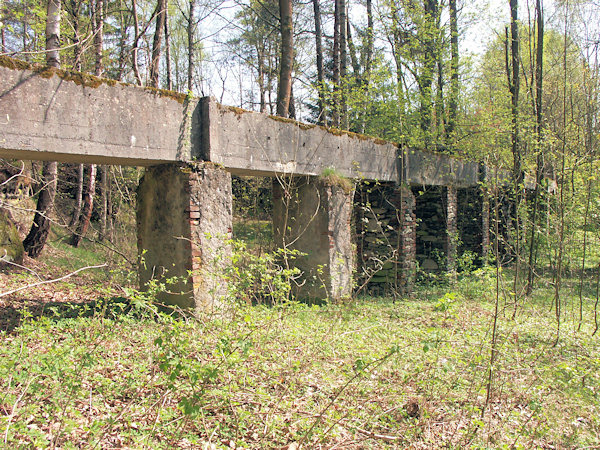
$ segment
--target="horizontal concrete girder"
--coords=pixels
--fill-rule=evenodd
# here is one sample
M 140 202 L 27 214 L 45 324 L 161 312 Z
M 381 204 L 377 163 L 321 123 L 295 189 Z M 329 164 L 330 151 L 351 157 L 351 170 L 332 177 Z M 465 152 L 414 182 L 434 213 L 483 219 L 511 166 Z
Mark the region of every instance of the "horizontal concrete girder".
M 445 155 L 419 151 L 399 149 L 396 144 L 369 137 L 220 105 L 212 98 L 195 99 L 173 92 L 138 87 L 79 73 L 34 66 L 5 57 L 0 57 L 0 157 L 7 158 L 109 164 L 148 166 L 164 163 L 204 160 L 220 164 L 231 173 L 251 175 L 273 175 L 277 173 L 304 175 L 320 175 L 326 168 L 335 168 L 341 175 L 359 179 L 389 181 L 411 184 L 468 186 L 478 183 L 478 165 Z

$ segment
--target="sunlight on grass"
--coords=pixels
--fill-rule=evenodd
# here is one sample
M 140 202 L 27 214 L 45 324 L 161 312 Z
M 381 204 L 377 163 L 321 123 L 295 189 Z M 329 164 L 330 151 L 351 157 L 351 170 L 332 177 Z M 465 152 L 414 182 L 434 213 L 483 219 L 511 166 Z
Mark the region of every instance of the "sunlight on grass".
M 28 319 L 13 333 L 1 335 L 0 366 L 0 433 L 8 446 L 76 445 L 161 448 L 214 446 L 218 448 L 281 448 L 296 442 L 307 448 L 330 448 L 336 445 L 366 448 L 395 447 L 579 447 L 599 444 L 600 343 L 589 335 L 594 326 L 588 303 L 582 330 L 578 333 L 568 317 L 558 345 L 554 347 L 554 318 L 547 295 L 521 305 L 516 320 L 511 320 L 513 305 L 501 299 L 498 333 L 499 356 L 494 368 L 491 402 L 485 403 L 494 297 L 491 272 L 479 272 L 451 290 L 446 286 L 426 286 L 413 298 L 397 302 L 369 297 L 338 304 L 311 306 L 294 303 L 271 307 L 238 306 L 224 315 L 193 320 L 158 316 L 145 307 L 142 298 L 120 299 L 94 306 L 96 312 L 80 318 L 63 319 L 59 311 L 36 320 Z

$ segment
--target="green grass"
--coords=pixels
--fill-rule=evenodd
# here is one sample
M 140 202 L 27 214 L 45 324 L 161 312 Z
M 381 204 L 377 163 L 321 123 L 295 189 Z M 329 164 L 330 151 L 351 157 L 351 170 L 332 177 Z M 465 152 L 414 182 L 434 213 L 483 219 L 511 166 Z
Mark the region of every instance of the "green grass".
M 234 239 L 243 241 L 247 244 L 249 248 L 256 249 L 262 248 L 263 249 L 270 250 L 273 245 L 273 241 L 272 222 L 269 220 L 249 220 L 235 220 L 233 226 L 233 235 Z
M 561 338 L 555 347 L 554 313 L 549 310 L 550 290 L 543 287 L 536 298 L 519 306 L 516 320 L 511 320 L 513 305 L 501 296 L 496 360 L 491 400 L 486 404 L 494 294 L 492 273 L 481 271 L 451 289 L 441 286 L 424 286 L 414 298 L 395 302 L 366 298 L 334 305 L 310 306 L 299 304 L 231 308 L 218 316 L 174 319 L 145 311 L 145 303 L 134 295 L 135 308 L 117 303 L 97 310 L 91 317 L 64 319 L 59 312 L 35 320 L 29 319 L 13 332 L 0 335 L 0 441 L 8 448 L 57 445 L 62 447 L 199 448 L 209 443 L 222 448 L 281 448 L 296 441 L 306 448 L 393 448 L 418 447 L 528 448 L 539 447 L 571 448 L 600 445 L 600 346 L 598 336 L 592 338 L 591 303 L 587 303 L 582 331 L 576 332 L 566 295 Z

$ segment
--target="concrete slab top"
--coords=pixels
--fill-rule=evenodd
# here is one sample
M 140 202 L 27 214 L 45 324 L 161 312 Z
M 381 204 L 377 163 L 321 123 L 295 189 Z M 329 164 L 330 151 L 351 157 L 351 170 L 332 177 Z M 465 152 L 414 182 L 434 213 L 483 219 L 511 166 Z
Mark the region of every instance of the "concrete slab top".
M 179 93 L 139 87 L 78 73 L 31 65 L 6 57 L 0 57 L 0 157 L 7 158 L 144 166 L 180 161 L 204 160 L 219 164 L 232 173 L 269 176 L 278 174 L 321 175 L 325 169 L 332 168 L 342 175 L 350 178 L 415 184 L 448 185 L 472 185 L 478 182 L 478 165 L 445 155 L 401 149 L 395 144 L 370 137 L 220 105 L 212 98 L 195 99 Z

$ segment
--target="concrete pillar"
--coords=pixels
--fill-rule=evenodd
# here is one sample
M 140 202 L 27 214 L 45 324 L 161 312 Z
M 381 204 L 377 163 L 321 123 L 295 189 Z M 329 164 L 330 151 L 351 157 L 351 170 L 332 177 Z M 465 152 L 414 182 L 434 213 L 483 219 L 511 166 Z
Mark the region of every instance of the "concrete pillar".
M 137 217 L 138 253 L 141 261 L 139 276 L 142 289 L 152 280 L 164 281 L 169 278 L 176 277 L 176 282 L 167 285 L 167 290 L 158 294 L 158 300 L 168 305 L 184 308 L 206 309 L 219 305 L 219 300 L 226 292 L 226 285 L 223 280 L 222 270 L 231 252 L 226 241 L 231 238 L 232 226 L 232 208 L 231 175 L 222 169 L 210 163 L 160 165 L 147 168 L 137 190 Z
M 446 255 L 446 271 L 451 274 L 456 274 L 456 265 L 458 241 L 457 210 L 458 205 L 457 194 L 457 189 L 452 186 L 447 186 L 446 191 L 446 241 L 445 245 Z
M 410 294 L 413 288 L 416 276 L 416 227 L 417 223 L 416 218 L 416 199 L 410 187 L 402 186 L 397 189 L 394 203 L 398 211 L 399 225 L 399 269 L 398 280 L 399 294 L 404 295 Z
M 273 184 L 273 227 L 275 243 L 280 248 L 294 249 L 306 254 L 291 261 L 292 265 L 299 268 L 303 273 L 303 284 L 298 290 L 298 298 L 318 301 L 324 299 L 335 300 L 352 294 L 352 275 L 354 267 L 354 247 L 352 243 L 351 223 L 354 187 L 348 180 L 323 180 L 316 177 L 297 177 L 295 178 L 275 178 Z

